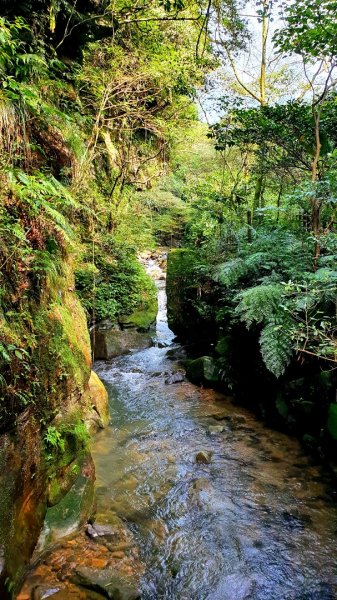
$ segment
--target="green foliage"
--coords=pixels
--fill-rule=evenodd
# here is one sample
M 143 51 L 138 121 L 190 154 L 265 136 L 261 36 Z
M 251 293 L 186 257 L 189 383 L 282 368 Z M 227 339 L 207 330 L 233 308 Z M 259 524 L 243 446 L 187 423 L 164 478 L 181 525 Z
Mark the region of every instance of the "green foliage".
M 254 321 L 257 323 L 273 320 L 278 311 L 282 297 L 283 289 L 281 285 L 273 284 L 268 285 L 260 285 L 246 290 L 240 293 L 237 299 L 239 302 L 236 311 L 249 327 Z
M 65 449 L 65 441 L 62 436 L 61 431 L 57 430 L 55 426 L 49 426 L 47 429 L 43 439 L 46 446 L 47 452 L 47 456 L 50 461 L 53 457 L 53 451 L 56 454 L 60 453 L 64 453 Z
M 77 412 L 66 416 L 64 420 L 58 425 L 51 425 L 47 427 L 43 437 L 45 449 L 45 457 L 48 462 L 53 463 L 60 461 L 66 464 L 70 461 L 73 456 L 77 456 L 81 452 L 87 451 L 90 437 L 83 421 Z M 74 465 L 75 469 L 78 465 Z
M 336 6 L 334 0 L 315 0 L 309 4 L 304 0 L 300 0 L 295 3 L 288 5 L 285 14 L 285 27 L 277 32 L 275 39 L 280 48 L 286 52 L 294 52 L 315 59 L 330 56 L 335 57 L 337 52 L 336 19 Z
M 136 309 L 149 309 L 156 296 L 156 289 L 154 283 L 146 274 L 144 269 L 137 259 L 135 249 L 130 247 L 126 244 L 116 244 L 113 236 L 105 236 L 96 253 L 94 263 L 82 263 L 76 271 L 76 288 L 80 298 L 87 311 L 91 320 L 100 320 L 105 318 L 116 319 L 123 315 L 129 315 Z
M 332 362 L 336 361 L 335 326 L 335 302 L 337 290 L 337 276 L 334 268 L 336 234 L 327 235 L 317 271 L 313 272 L 311 258 L 313 241 L 310 235 L 303 232 L 266 224 L 253 231 L 252 243 L 247 241 L 247 229 L 236 232 L 236 246 L 230 250 L 218 251 L 210 261 L 207 246 L 194 255 L 189 277 L 199 291 L 199 297 L 194 298 L 193 304 L 200 317 L 209 322 L 216 322 L 223 332 L 231 332 L 238 320 L 242 321 L 259 340 L 262 359 L 269 371 L 277 377 L 282 375 L 296 353 L 312 355 Z M 214 252 L 213 242 L 209 245 Z

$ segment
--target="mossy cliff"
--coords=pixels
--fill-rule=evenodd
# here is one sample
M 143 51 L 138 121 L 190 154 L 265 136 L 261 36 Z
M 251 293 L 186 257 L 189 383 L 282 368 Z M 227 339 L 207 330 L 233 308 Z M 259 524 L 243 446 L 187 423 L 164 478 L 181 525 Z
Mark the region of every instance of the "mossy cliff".
M 94 470 L 91 463 L 89 443 L 90 433 L 108 423 L 107 393 L 96 375 L 91 372 L 91 353 L 89 336 L 85 314 L 75 294 L 71 263 L 69 258 L 61 264 L 62 273 L 56 282 L 47 277 L 42 287 L 39 302 L 21 303 L 29 317 L 26 326 L 13 324 L 15 313 L 1 318 L 2 339 L 8 348 L 16 343 L 19 364 L 20 384 L 12 387 L 13 404 L 8 404 L 8 388 L 1 400 L 2 425 L 0 439 L 0 483 L 1 487 L 0 510 L 0 598 L 11 598 L 28 564 L 38 540 L 48 506 L 57 506 L 65 497 L 77 480 L 87 481 L 86 492 L 87 500 L 78 525 L 88 518 L 93 497 Z M 25 374 L 25 388 L 22 384 L 21 371 L 26 353 L 31 355 Z M 15 360 L 9 364 L 15 382 Z M 26 393 L 20 397 L 18 392 L 23 389 Z

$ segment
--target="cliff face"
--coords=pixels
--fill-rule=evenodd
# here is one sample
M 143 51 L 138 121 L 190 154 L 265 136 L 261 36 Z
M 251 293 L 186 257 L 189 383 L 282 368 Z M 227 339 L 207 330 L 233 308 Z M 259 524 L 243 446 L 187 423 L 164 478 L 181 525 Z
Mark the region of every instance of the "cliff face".
M 87 502 L 80 506 L 72 527 L 78 527 L 88 518 L 92 506 L 94 471 L 90 455 L 89 440 L 91 433 L 108 422 L 107 394 L 99 379 L 91 370 L 91 353 L 88 329 L 84 312 L 74 292 L 71 263 L 65 261 L 63 276 L 55 287 L 47 277 L 39 305 L 34 307 L 34 314 L 30 313 L 33 324 L 30 334 L 36 334 L 35 357 L 34 363 L 42 385 L 39 392 L 29 405 L 21 407 L 17 415 L 12 414 L 0 437 L 0 484 L 1 488 L 0 507 L 0 598 L 11 598 L 30 560 L 38 540 L 48 507 L 55 507 L 66 498 L 69 490 L 81 482 L 85 484 L 83 492 Z M 56 541 L 52 535 L 39 542 L 39 550 Z

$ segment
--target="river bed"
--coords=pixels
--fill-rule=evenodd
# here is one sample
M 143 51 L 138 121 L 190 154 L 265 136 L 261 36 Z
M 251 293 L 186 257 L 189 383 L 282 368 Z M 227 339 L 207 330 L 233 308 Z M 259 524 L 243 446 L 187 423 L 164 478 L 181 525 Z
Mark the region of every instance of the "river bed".
M 233 404 L 230 399 L 212 390 L 199 388 L 184 380 L 180 364 L 175 358 L 181 351 L 167 325 L 165 301 L 165 281 L 158 281 L 160 306 L 155 337 L 155 346 L 94 365 L 106 386 L 110 397 L 111 425 L 96 437 L 92 450 L 96 468 L 96 516 L 88 531 L 67 542 L 44 560 L 31 575 L 26 587 L 27 599 L 34 585 L 54 593 L 36 598 L 64 599 L 115 597 L 109 587 L 91 585 L 91 591 L 71 577 L 79 564 L 91 568 L 91 575 L 112 569 L 135 584 L 123 590 L 120 596 L 124 600 L 140 597 L 144 600 L 337 600 L 337 509 L 328 474 L 305 453 L 297 440 L 268 428 L 250 412 Z M 112 544 L 101 529 L 102 543 L 98 543 L 92 530 L 101 527 L 115 528 L 116 538 Z

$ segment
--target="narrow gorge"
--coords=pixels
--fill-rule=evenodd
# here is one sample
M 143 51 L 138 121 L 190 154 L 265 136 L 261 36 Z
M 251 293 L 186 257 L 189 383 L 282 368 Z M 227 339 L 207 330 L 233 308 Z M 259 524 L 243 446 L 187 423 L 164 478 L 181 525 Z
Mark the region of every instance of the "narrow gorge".
M 337 82 L 336 7 L 332 0 L 284 3 L 277 0 L 4 0 L 0 1 L 0 600 L 137 600 L 337 600 L 337 458 L 337 207 Z

